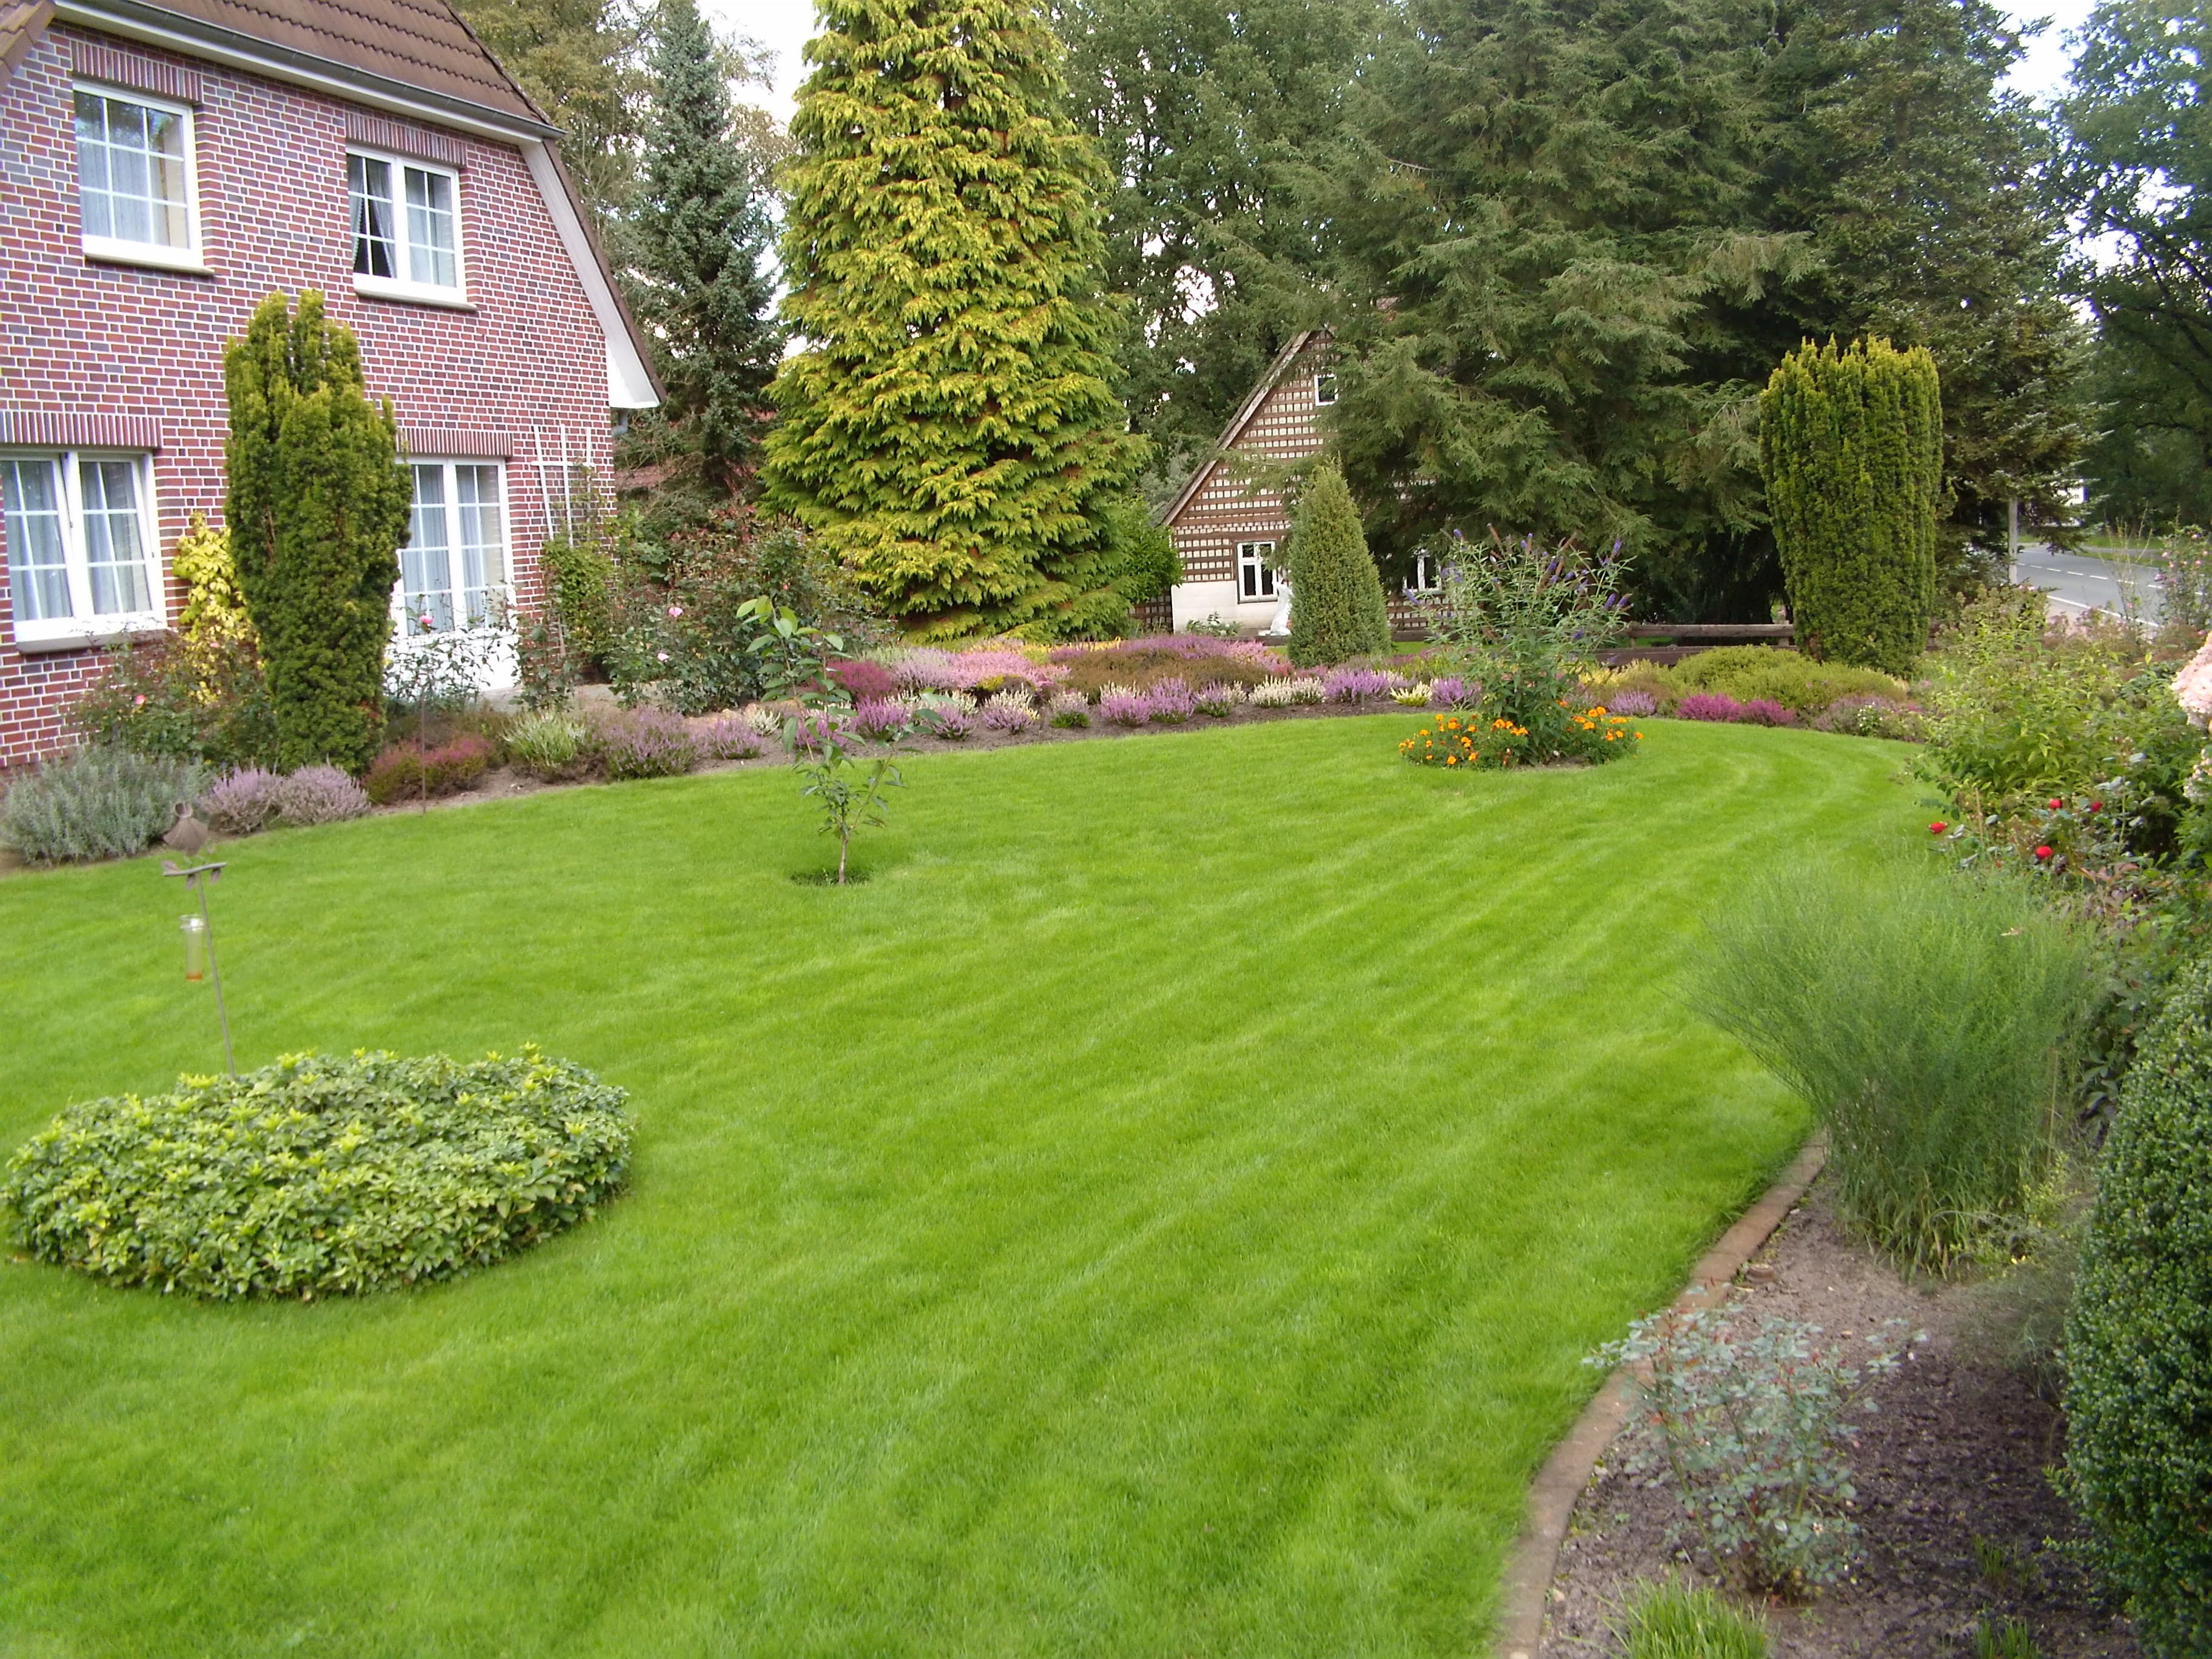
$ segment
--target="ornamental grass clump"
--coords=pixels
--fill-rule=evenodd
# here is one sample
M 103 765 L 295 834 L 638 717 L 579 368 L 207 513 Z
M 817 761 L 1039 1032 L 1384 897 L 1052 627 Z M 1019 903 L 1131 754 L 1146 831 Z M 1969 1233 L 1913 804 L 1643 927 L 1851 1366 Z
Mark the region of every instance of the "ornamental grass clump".
M 1647 1585 L 1629 1600 L 1615 1631 L 1624 1659 L 1767 1659 L 1769 1646 L 1765 1627 L 1757 1618 L 1729 1605 L 1711 1589 L 1671 1583 Z
M 1692 1006 L 1744 1045 L 1809 1104 L 1830 1137 L 1839 1212 L 1847 1224 L 1909 1270 L 1947 1272 L 1994 1230 L 2022 1215 L 2051 1172 L 2078 1048 L 2101 980 L 2094 940 L 2041 902 L 2024 884 L 1901 864 L 1869 873 L 1831 872 L 1771 877 L 1709 920 L 1707 946 L 1692 977 Z
M 1866 1392 L 1897 1366 L 1907 1343 L 1897 1321 L 1858 1339 L 1859 1358 L 1815 1326 L 1770 1316 L 1747 1332 L 1717 1310 L 1668 1309 L 1633 1322 L 1626 1339 L 1603 1346 L 1587 1363 L 1606 1368 L 1632 1367 L 1656 1455 L 1631 1455 L 1631 1466 L 1654 1462 L 1680 1504 L 1691 1531 L 1719 1571 L 1736 1572 L 1748 1589 L 1802 1595 L 1841 1579 L 1855 1558 L 1857 1528 L 1847 1513 L 1856 1497 L 1847 1458 L 1856 1439 L 1854 1409 L 1872 1410 Z
M 0 1185 L 30 1255 L 110 1281 L 217 1299 L 356 1294 L 445 1278 L 491 1263 L 589 1218 L 624 1182 L 631 1133 L 623 1093 L 578 1066 L 526 1049 L 474 1062 L 359 1052 L 347 1057 L 296 1054 L 240 1077 L 184 1077 L 168 1094 L 109 1097 L 71 1107 L 13 1155 Z
M 203 793 L 207 776 L 199 765 L 185 760 L 148 756 L 107 744 L 94 744 L 40 764 L 9 784 L 0 803 L 0 843 L 12 848 L 29 864 L 44 865 L 128 856 L 142 852 L 174 824 L 179 809 Z
M 591 727 L 580 718 L 562 709 L 549 709 L 521 716 L 506 733 L 506 748 L 510 764 L 526 775 L 548 782 L 578 778 L 590 770 L 594 763 Z

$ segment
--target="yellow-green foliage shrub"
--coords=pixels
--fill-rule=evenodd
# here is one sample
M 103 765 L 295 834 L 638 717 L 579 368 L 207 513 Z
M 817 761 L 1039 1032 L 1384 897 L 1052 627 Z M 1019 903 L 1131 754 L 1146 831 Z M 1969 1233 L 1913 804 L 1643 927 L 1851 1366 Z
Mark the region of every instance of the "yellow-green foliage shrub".
M 1750 645 L 1720 647 L 1688 657 L 1668 671 L 1668 678 L 1679 692 L 1711 691 L 1742 701 L 1764 700 L 1778 702 L 1804 717 L 1816 716 L 1840 696 L 1872 694 L 1902 701 L 1907 695 L 1906 684 L 1880 670 L 1812 659 L 1795 651 L 1765 646 Z

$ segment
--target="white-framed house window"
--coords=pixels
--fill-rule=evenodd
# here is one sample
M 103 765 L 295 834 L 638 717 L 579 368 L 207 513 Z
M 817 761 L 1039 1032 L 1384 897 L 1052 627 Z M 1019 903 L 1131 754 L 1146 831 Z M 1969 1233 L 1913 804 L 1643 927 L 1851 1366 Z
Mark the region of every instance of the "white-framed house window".
M 1442 590 L 1441 572 L 1441 561 L 1425 549 L 1416 552 L 1412 572 L 1404 582 L 1404 592 L 1410 596 L 1437 592 Z
M 495 462 L 416 460 L 410 462 L 414 484 L 410 540 L 400 550 L 401 577 L 394 600 L 398 636 L 404 639 L 486 623 L 505 625 L 509 587 L 504 468 Z
M 140 94 L 79 82 L 73 90 L 82 250 L 88 258 L 203 271 L 191 108 Z
M 458 172 L 431 164 L 361 150 L 348 150 L 347 167 L 355 290 L 365 295 L 459 306 L 467 305 Z
M 149 457 L 119 451 L 0 452 L 0 510 L 3 510 L 14 634 L 19 648 L 68 647 L 166 626 Z
M 1273 600 L 1278 592 L 1273 562 L 1278 544 L 1272 540 L 1238 543 L 1237 551 L 1238 595 L 1240 604 Z
M 1313 378 L 1314 400 L 1316 405 L 1325 406 L 1334 404 L 1338 399 L 1337 375 L 1331 372 L 1317 373 Z

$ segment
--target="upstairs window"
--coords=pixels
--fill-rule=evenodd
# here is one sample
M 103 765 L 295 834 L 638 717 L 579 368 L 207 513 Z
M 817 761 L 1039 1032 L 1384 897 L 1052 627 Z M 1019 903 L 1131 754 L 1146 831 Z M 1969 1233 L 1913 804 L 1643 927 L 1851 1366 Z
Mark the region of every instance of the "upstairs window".
M 1334 373 L 1322 373 L 1314 375 L 1314 400 L 1316 404 L 1324 406 L 1333 404 L 1337 401 L 1338 394 L 1337 378 Z
M 79 86 L 74 95 L 82 245 L 85 254 L 99 258 L 198 269 L 201 264 L 193 170 L 191 112 L 186 106 Z
M 19 646 L 46 641 L 70 644 L 164 625 L 156 538 L 145 456 L 67 453 L 0 454 L 0 503 L 4 517 L 14 630 Z
M 502 621 L 507 580 L 502 469 L 497 465 L 416 460 L 411 466 L 415 492 L 409 543 L 401 550 L 400 631 L 402 638 Z
M 1277 545 L 1273 540 L 1240 543 L 1237 547 L 1238 595 L 1240 602 L 1257 602 L 1275 599 L 1278 592 L 1273 564 Z
M 347 159 L 353 242 L 353 270 L 356 292 L 374 295 L 459 302 L 464 298 L 457 174 L 448 170 L 363 153 L 349 153 Z

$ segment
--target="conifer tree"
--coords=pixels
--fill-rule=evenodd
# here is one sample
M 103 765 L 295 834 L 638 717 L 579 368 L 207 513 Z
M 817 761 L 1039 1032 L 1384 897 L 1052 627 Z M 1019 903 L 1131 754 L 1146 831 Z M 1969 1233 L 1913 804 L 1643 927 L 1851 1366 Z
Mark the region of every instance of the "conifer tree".
M 1942 417 L 1936 365 L 1924 347 L 1901 353 L 1879 337 L 1843 349 L 1807 343 L 1778 366 L 1759 402 L 1762 471 L 1799 646 L 1808 656 L 1905 675 L 1924 647 L 1935 600 L 1935 537 L 1942 493 Z
M 848 565 L 877 602 L 915 631 L 940 636 L 1018 629 L 1044 637 L 1118 629 L 1127 614 L 1111 502 L 1127 488 L 1143 453 L 1109 386 L 1115 314 L 1097 293 L 1099 168 L 1091 148 L 1067 118 L 1057 41 L 1024 0 L 826 0 L 792 129 L 798 153 L 787 174 L 786 318 L 808 343 L 780 373 L 763 476 L 769 505 L 793 512 Z
M 319 292 L 302 292 L 295 315 L 283 294 L 269 295 L 224 355 L 228 414 L 227 520 L 236 578 L 258 639 L 276 719 L 277 760 L 288 769 L 326 760 L 359 772 L 375 757 L 382 727 L 381 690 L 399 547 L 408 534 L 413 483 L 399 456 L 397 422 L 389 400 L 373 404 L 366 392 L 357 343 L 349 329 L 325 319 Z
M 1327 459 L 1317 466 L 1299 498 L 1289 550 L 1291 616 L 1288 654 L 1299 665 L 1337 663 L 1351 656 L 1387 652 L 1391 642 L 1386 599 L 1376 566 L 1369 552 L 1358 510 L 1337 463 Z
M 772 231 L 765 204 L 766 180 L 732 134 L 731 99 L 714 40 L 692 0 L 662 0 L 655 23 L 652 68 L 653 101 L 635 231 L 636 307 L 654 340 L 667 401 L 663 414 L 680 434 L 678 447 L 698 456 L 703 481 L 715 495 L 730 494 L 754 470 L 769 407 L 766 393 L 783 348 L 781 331 L 773 318 L 773 281 L 766 263 Z

